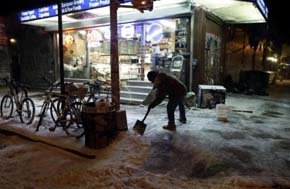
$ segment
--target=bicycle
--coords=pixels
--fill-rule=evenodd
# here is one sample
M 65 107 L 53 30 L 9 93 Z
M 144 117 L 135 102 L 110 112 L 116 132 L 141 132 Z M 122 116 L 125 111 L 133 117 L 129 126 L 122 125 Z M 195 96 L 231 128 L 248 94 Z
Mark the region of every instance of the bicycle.
M 84 134 L 84 130 L 82 122 L 81 115 L 82 104 L 81 102 L 76 100 L 76 96 L 74 92 L 75 89 L 69 89 L 74 85 L 71 83 L 66 83 L 65 89 L 66 87 L 67 94 L 60 95 L 59 94 L 57 98 L 52 101 L 50 111 L 51 109 L 51 115 L 53 122 L 54 120 L 55 126 L 48 129 L 51 131 L 55 131 L 56 127 L 62 127 L 66 134 L 78 138 L 82 137 Z
M 74 136 L 78 138 L 84 135 L 84 131 L 82 127 L 81 118 L 81 102 L 76 101 L 76 96 L 70 91 L 74 83 L 65 83 L 66 94 L 62 94 L 53 92 L 53 91 L 60 86 L 60 82 L 53 83 L 46 78 L 44 76 L 43 79 L 49 84 L 49 88 L 45 98 L 41 107 L 40 114 L 39 113 L 40 118 L 36 128 L 36 132 L 38 131 L 46 114 L 49 109 L 50 113 L 52 119 L 55 124 L 54 126 L 49 128 L 49 131 L 55 131 L 56 127 L 62 127 L 66 134 L 70 136 Z
M 0 79 L 4 81 L 6 85 L 9 89 L 9 94 L 4 95 L 1 101 L 0 106 L 0 110 L 1 116 L 8 119 L 12 117 L 13 112 L 14 108 L 14 103 L 16 107 L 16 111 L 20 118 L 21 122 L 26 124 L 30 124 L 33 122 L 35 114 L 35 107 L 34 103 L 32 99 L 28 97 L 28 86 L 17 82 L 13 80 L 8 81 L 7 77 L 6 78 Z
M 96 102 L 100 97 L 101 87 L 99 82 L 95 81 L 94 83 L 87 82 L 83 83 L 83 85 L 88 86 L 89 90 L 89 96 L 85 99 L 87 100 L 83 100 L 87 103 L 88 102 Z M 98 96 L 95 95 L 97 94 Z
M 53 93 L 53 90 L 59 86 L 60 86 L 60 82 L 54 83 L 50 82 L 47 78 L 43 77 L 41 78 L 46 81 L 49 85 L 48 92 L 47 92 L 44 100 L 40 110 L 39 117 L 40 117 L 35 131 L 37 132 L 42 124 L 43 119 L 46 115 L 48 110 L 51 108 L 57 108 L 55 107 L 51 107 L 51 105 L 53 101 L 53 97 L 55 97 L 55 93 Z
M 87 90 L 88 88 L 88 95 L 74 95 L 72 96 L 75 102 L 81 102 L 82 104 L 85 103 L 94 102 L 94 103 L 99 100 L 103 98 L 105 98 L 108 100 L 111 89 L 106 85 L 101 82 L 102 81 L 98 81 L 92 82 L 94 83 L 88 81 L 88 82 L 83 83 L 83 86 L 88 86 L 86 87 L 81 87 Z M 101 97 L 101 93 L 104 94 L 106 94 L 106 97 Z M 81 96 L 82 96 L 82 98 L 78 97 Z M 82 92 L 78 92 L 76 93 L 80 93 Z

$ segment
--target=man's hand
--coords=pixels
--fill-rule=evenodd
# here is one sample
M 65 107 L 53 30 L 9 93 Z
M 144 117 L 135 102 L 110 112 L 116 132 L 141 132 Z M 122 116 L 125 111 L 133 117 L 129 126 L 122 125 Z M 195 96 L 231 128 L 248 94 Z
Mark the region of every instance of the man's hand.
M 152 109 L 156 107 L 158 105 L 164 100 L 165 96 L 161 96 L 163 97 L 159 97 L 154 100 L 153 99 L 153 103 L 152 101 L 148 108 Z
M 148 109 L 153 109 L 155 106 L 151 103 L 148 107 Z

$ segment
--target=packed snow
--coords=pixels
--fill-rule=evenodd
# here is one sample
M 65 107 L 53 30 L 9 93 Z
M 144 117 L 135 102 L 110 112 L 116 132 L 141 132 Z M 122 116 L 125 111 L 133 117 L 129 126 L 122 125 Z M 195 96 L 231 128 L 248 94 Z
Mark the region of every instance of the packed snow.
M 136 106 L 122 105 L 120 109 L 125 109 L 127 114 L 128 131 L 121 132 L 107 147 L 100 149 L 92 149 L 97 158 L 88 159 L 68 151 L 39 142 L 32 141 L 18 136 L 5 133 L 0 135 L 0 189 L 6 189 L 23 188 L 27 189 L 88 188 L 175 188 L 216 188 L 220 189 L 245 188 L 290 188 L 290 127 L 289 122 L 290 102 L 281 102 L 267 98 L 231 94 L 226 97 L 226 105 L 232 109 L 228 116 L 228 122 L 217 121 L 217 113 L 215 109 L 203 109 L 193 108 L 187 109 L 187 124 L 178 123 L 178 111 L 176 111 L 176 118 L 177 130 L 173 132 L 162 129 L 162 126 L 167 124 L 166 109 L 166 102 L 160 105 L 151 111 L 145 122 L 147 126 L 144 136 L 137 135 L 132 129 L 137 119 L 141 120 L 146 112 L 147 106 Z M 0 128 L 8 127 L 23 128 L 32 135 L 50 138 L 54 140 L 65 140 L 75 145 L 84 146 L 84 139 L 79 140 L 69 137 L 61 130 L 49 132 L 45 126 L 52 124 L 48 118 L 39 132 L 33 132 L 38 119 L 31 125 L 22 125 L 17 117 L 9 120 L 0 119 Z M 36 97 L 35 102 L 40 105 L 42 100 Z M 241 110 L 253 111 L 252 113 L 241 112 Z M 41 108 L 37 105 L 37 112 Z

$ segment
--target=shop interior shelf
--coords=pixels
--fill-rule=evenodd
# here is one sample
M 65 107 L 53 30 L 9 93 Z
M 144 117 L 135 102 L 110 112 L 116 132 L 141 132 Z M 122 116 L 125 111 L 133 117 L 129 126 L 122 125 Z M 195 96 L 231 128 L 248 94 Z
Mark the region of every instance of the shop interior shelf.
M 136 56 L 138 54 L 119 54 L 119 56 Z M 102 54 L 104 55 L 100 55 L 103 56 L 112 56 L 109 54 Z

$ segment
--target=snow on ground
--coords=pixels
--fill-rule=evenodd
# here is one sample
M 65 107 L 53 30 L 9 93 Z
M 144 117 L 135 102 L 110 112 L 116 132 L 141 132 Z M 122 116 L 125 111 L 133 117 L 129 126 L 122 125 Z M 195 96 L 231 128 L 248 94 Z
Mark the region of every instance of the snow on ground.
M 23 188 L 27 189 L 38 188 L 131 188 L 216 188 L 220 189 L 229 188 L 290 188 L 290 127 L 289 122 L 290 104 L 280 102 L 265 98 L 256 98 L 252 96 L 234 95 L 227 95 L 226 105 L 236 110 L 250 110 L 254 113 L 230 112 L 228 123 L 217 121 L 215 109 L 201 109 L 193 108 L 187 111 L 188 122 L 184 124 L 176 122 L 178 129 L 174 132 L 163 130 L 162 126 L 167 123 L 166 110 L 166 104 L 162 104 L 151 111 L 145 122 L 147 126 L 144 136 L 139 136 L 131 130 L 137 119 L 142 120 L 147 107 L 125 105 L 121 108 L 126 110 L 129 129 L 127 132 L 121 132 L 108 147 L 95 150 L 96 159 L 88 159 L 39 142 L 34 142 L 12 135 L 0 135 L 0 189 Z M 34 134 L 50 136 L 57 135 L 68 140 L 64 133 L 60 130 L 55 132 L 48 132 L 46 128 L 42 127 L 41 131 Z M 7 125 L 15 127 L 23 127 L 15 117 L 14 121 L 0 120 L 0 125 Z M 26 126 L 27 129 L 34 133 L 34 126 Z M 79 145 L 83 145 L 83 140 L 79 140 Z M 40 99 L 36 99 L 37 104 L 41 103 Z M 48 119 L 45 124 L 51 124 Z M 175 117 L 178 119 L 178 110 Z

